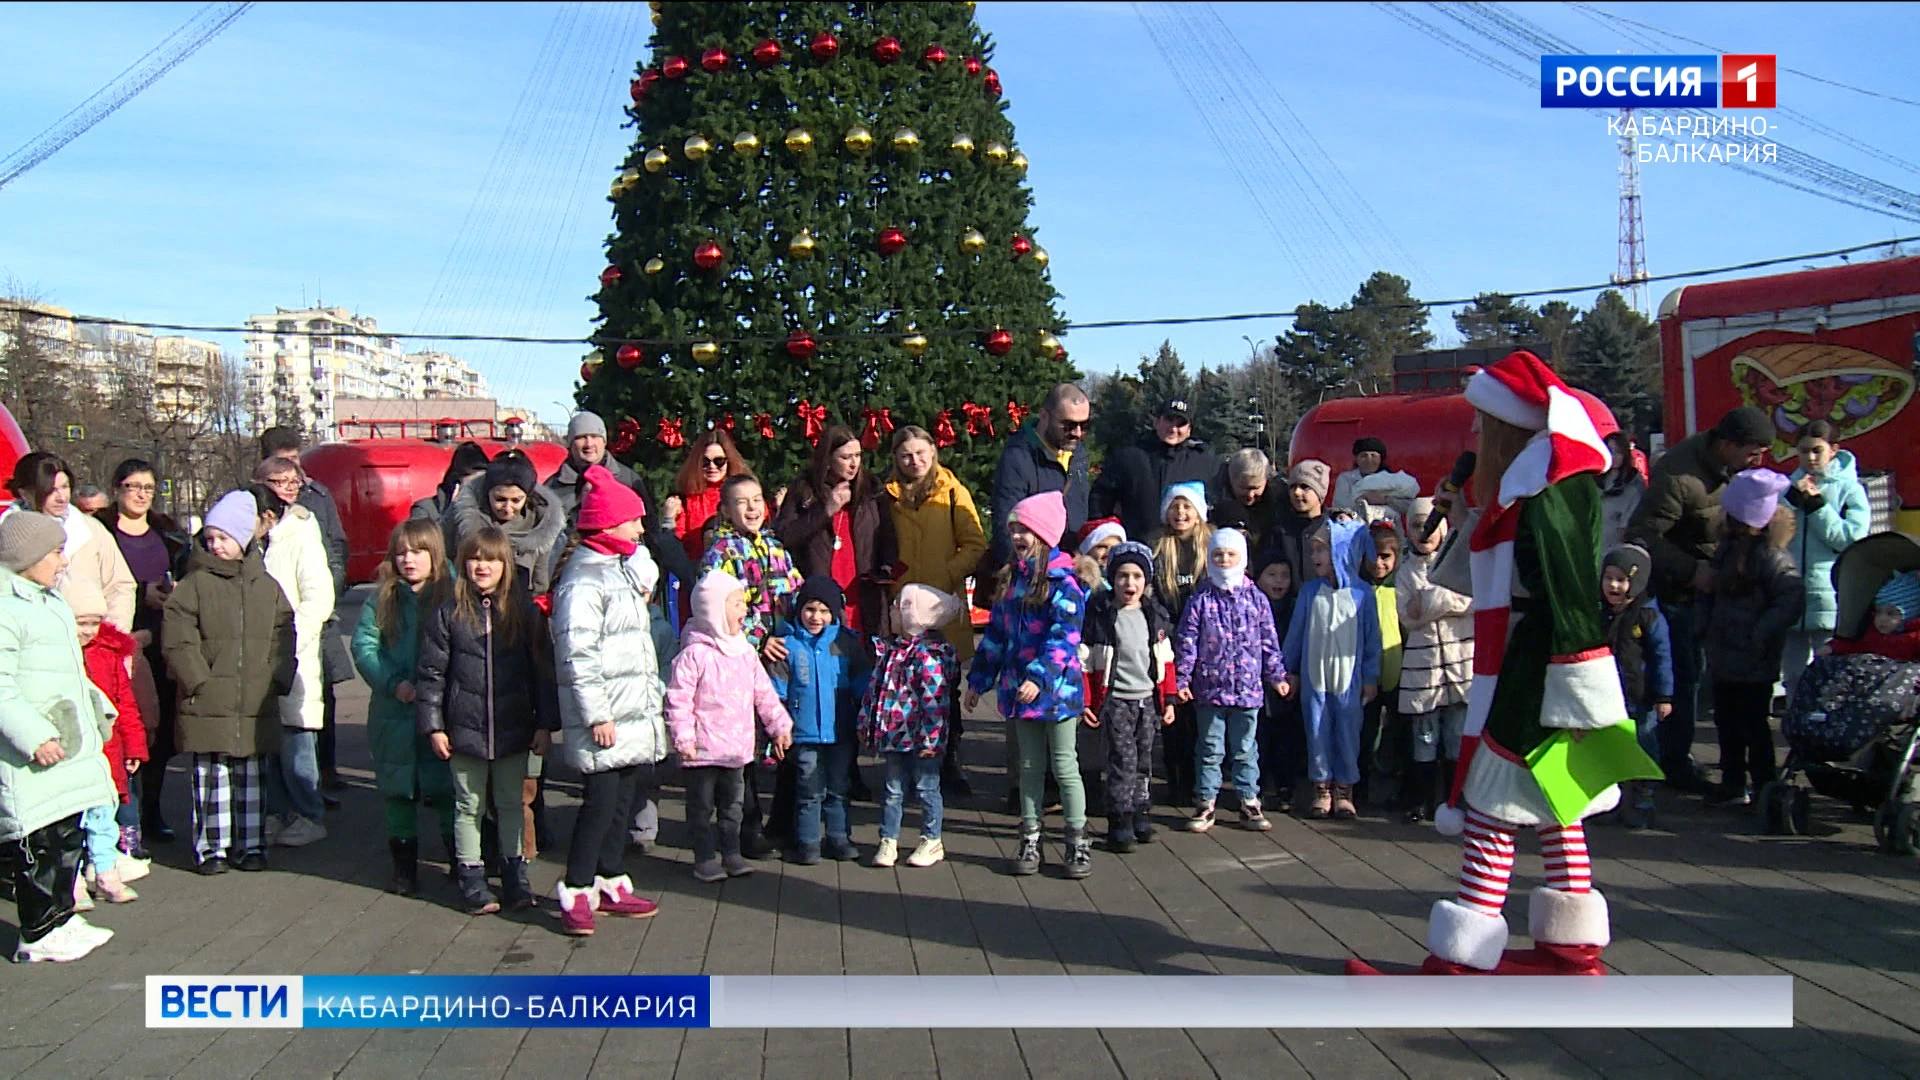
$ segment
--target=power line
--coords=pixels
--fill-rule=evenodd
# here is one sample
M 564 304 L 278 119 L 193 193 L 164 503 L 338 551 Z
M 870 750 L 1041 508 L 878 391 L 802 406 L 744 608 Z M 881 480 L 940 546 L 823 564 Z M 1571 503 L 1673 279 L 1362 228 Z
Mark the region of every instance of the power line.
M 628 343 L 661 346 L 688 345 L 708 338 L 666 339 L 616 337 L 569 338 L 470 333 L 379 333 L 345 335 L 411 340 L 499 342 L 523 344 L 608 346 Z M 1920 241 L 1920 233 L 1833 249 L 1648 276 L 1647 283 L 1683 280 L 1843 256 Z M 1294 310 L 1211 315 L 1070 322 L 1051 328 L 1056 332 L 1083 330 L 1216 323 L 1297 317 Z M 15 303 L 0 303 L 0 313 L 39 319 L 63 319 L 77 324 L 139 325 L 149 329 L 196 333 L 266 333 L 260 327 L 148 323 L 134 324 L 125 319 L 78 315 L 51 315 L 45 308 Z M 1595 292 L 1618 288 L 1613 281 L 1590 284 L 1516 291 L 1491 290 L 1480 294 L 1516 299 Z M 1436 309 L 1474 304 L 1480 296 L 1471 297 L 1348 306 L 1381 310 Z M 920 331 L 928 337 L 976 337 L 987 333 L 990 327 L 932 329 Z M 718 340 L 720 344 L 782 344 L 787 337 L 742 336 Z M 866 340 L 898 334 L 814 334 L 815 341 Z M 343 336 L 336 331 L 294 330 L 272 332 L 271 337 Z

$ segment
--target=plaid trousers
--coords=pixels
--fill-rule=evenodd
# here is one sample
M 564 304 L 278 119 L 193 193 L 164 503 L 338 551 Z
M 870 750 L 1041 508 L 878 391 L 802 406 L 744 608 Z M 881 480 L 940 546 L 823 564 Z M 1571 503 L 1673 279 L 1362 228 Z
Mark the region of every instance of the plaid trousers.
M 192 829 L 197 861 L 265 852 L 262 795 L 262 770 L 259 758 L 197 753 L 192 755 Z

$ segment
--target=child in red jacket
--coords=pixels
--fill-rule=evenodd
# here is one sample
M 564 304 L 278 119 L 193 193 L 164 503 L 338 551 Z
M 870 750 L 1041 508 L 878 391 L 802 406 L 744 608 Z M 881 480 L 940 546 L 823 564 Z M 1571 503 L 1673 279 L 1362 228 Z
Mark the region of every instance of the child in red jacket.
M 148 871 L 144 863 L 127 857 L 119 851 L 121 811 L 130 807 L 129 778 L 149 757 L 146 734 L 133 686 L 131 664 L 141 648 L 131 636 L 104 620 L 107 613 L 106 597 L 91 583 L 70 579 L 61 592 L 74 612 L 78 638 L 89 677 L 117 711 L 113 733 L 103 747 L 118 794 L 118 804 L 88 809 L 82 817 L 94 887 L 110 903 L 125 903 L 138 899 L 137 893 L 125 883 L 130 872 L 135 879 Z M 81 909 L 91 908 L 91 900 L 84 900 L 85 879 L 77 879 L 76 898 Z

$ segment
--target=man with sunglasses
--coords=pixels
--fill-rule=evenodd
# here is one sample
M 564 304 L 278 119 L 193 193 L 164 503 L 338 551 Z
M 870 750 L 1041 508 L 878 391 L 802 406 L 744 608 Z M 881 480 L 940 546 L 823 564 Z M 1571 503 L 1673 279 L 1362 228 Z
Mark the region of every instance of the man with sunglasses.
M 1209 487 L 1209 502 L 1215 501 L 1213 488 L 1221 469 L 1220 459 L 1203 441 L 1193 438 L 1189 404 L 1182 397 L 1167 399 L 1155 417 L 1152 432 L 1143 434 L 1136 443 L 1115 449 L 1091 492 L 1091 513 L 1095 518 L 1118 517 L 1129 538 L 1152 546 L 1164 529 L 1160 517 L 1163 491 L 1171 484 L 1195 481 Z
M 996 468 L 992 492 L 992 533 L 988 557 L 993 571 L 1008 563 L 1011 549 L 1006 525 L 1013 506 L 1031 495 L 1055 491 L 1062 492 L 1067 511 L 1066 536 L 1075 535 L 1087 519 L 1089 487 L 1085 444 L 1091 413 L 1090 399 L 1081 388 L 1068 382 L 1056 385 L 1047 395 L 1029 426 L 1011 436 Z

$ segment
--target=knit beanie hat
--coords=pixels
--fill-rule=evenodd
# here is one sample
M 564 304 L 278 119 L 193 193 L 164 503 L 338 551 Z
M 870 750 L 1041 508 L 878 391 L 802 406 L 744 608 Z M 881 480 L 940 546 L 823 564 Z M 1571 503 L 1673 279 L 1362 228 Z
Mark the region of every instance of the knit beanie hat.
M 1387 455 L 1387 447 L 1383 440 L 1376 437 L 1367 436 L 1356 439 L 1352 446 L 1352 454 L 1356 456 L 1364 452 L 1372 452 L 1377 453 L 1381 456 L 1383 469 L 1384 468 Z
M 583 435 L 596 435 L 603 438 L 607 437 L 607 428 L 603 419 L 593 412 L 584 411 L 572 414 L 567 430 L 567 438 L 570 442 L 573 438 Z
M 483 495 L 496 488 L 508 486 L 518 487 L 529 496 L 533 494 L 538 483 L 533 465 L 529 457 L 523 452 L 512 450 L 501 453 L 487 467 L 482 488 Z
M 1090 554 L 1095 546 L 1109 538 L 1121 541 L 1129 539 L 1125 530 L 1117 518 L 1103 518 L 1087 522 L 1078 533 L 1078 553 L 1083 554 Z
M 1632 544 L 1624 544 L 1606 552 L 1602 561 L 1602 569 L 1615 568 L 1623 572 L 1629 580 L 1629 600 L 1636 600 L 1645 593 L 1652 579 L 1652 561 L 1650 553 L 1643 547 Z
M 204 528 L 216 529 L 230 537 L 244 548 L 251 542 L 257 519 L 257 503 L 255 497 L 245 490 L 236 490 L 226 494 L 206 513 Z
M 1210 513 L 1204 485 L 1196 480 L 1167 485 L 1164 490 L 1160 506 L 1160 519 L 1163 524 L 1168 510 L 1174 498 L 1184 498 L 1190 502 L 1201 519 L 1205 520 Z
M 1907 572 L 1897 574 L 1877 591 L 1873 605 L 1896 608 L 1900 613 L 1903 624 L 1920 616 L 1920 573 Z
M 51 552 L 61 548 L 66 540 L 65 530 L 59 521 L 42 513 L 26 510 L 17 510 L 0 519 L 0 564 L 15 572 L 21 572 L 34 565 Z
M 1743 406 L 1727 412 L 1713 428 L 1711 434 L 1717 438 L 1741 446 L 1770 446 L 1775 437 L 1775 426 L 1765 411 L 1755 406 Z
M 610 528 L 644 517 L 646 510 L 643 499 L 630 488 L 620 483 L 608 469 L 596 463 L 586 469 L 581 478 L 590 486 L 581 497 L 576 527 L 582 531 L 595 531 Z
M 1138 566 L 1149 581 L 1153 579 L 1154 561 L 1151 549 L 1142 543 L 1128 540 L 1116 545 L 1108 554 L 1105 569 L 1106 578 L 1111 581 L 1121 565 L 1130 564 Z
M 819 601 L 829 609 L 835 622 L 845 622 L 845 601 L 842 589 L 829 574 L 816 574 L 807 578 L 793 596 L 791 610 L 797 615 L 809 602 Z
M 1728 516 L 1752 528 L 1765 528 L 1772 520 L 1778 506 L 1779 497 L 1789 485 L 1788 476 L 1775 471 L 1763 468 L 1745 470 L 1736 474 L 1721 491 L 1721 502 Z
M 1032 495 L 1018 502 L 1012 509 L 1011 517 L 1052 547 L 1057 548 L 1066 530 L 1067 513 L 1062 492 L 1053 491 Z
M 914 636 L 942 626 L 956 618 L 961 610 L 961 602 L 957 597 L 923 584 L 904 585 L 895 601 L 895 631 L 904 636 Z
M 1289 475 L 1289 486 L 1304 486 L 1315 492 L 1316 496 L 1324 501 L 1328 493 L 1330 482 L 1330 468 L 1326 463 L 1313 459 L 1308 459 L 1295 464 Z

